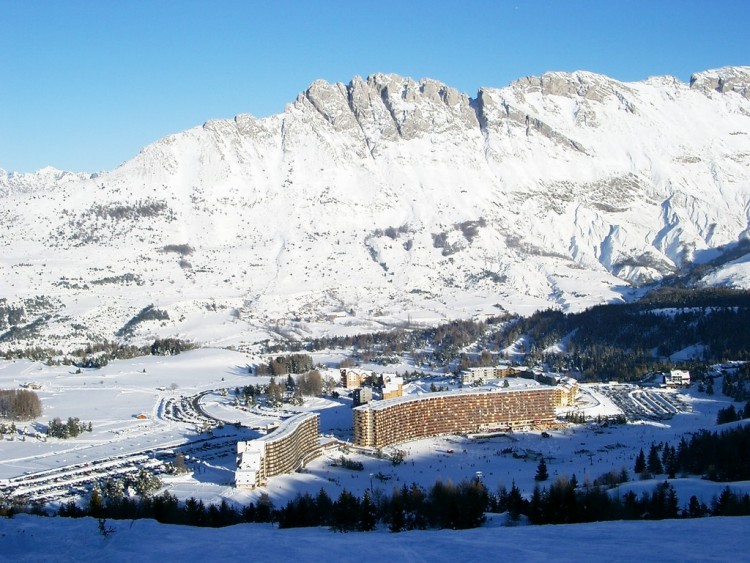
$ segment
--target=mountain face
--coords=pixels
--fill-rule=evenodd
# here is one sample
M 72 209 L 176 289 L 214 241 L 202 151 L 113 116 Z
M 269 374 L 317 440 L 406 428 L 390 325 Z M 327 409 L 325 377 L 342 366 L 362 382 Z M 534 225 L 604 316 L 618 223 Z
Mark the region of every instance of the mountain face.
M 145 341 L 157 336 L 176 336 L 214 345 L 245 347 L 270 338 L 362 332 L 405 323 L 429 323 L 508 310 L 523 313 L 547 306 L 576 310 L 601 302 L 626 299 L 640 287 L 699 264 L 709 264 L 695 283 L 750 287 L 750 256 L 739 252 L 750 231 L 750 66 L 695 73 L 688 85 L 668 76 L 629 84 L 587 72 L 553 73 L 521 79 L 504 88 L 482 88 L 473 99 L 439 82 L 379 74 L 344 85 L 316 81 L 279 115 L 261 119 L 246 115 L 215 121 L 159 140 L 113 171 L 88 176 L 49 169 L 22 175 L 0 171 L 0 347 L 49 346 L 63 349 L 101 340 Z M 733 260 L 720 261 L 731 250 Z

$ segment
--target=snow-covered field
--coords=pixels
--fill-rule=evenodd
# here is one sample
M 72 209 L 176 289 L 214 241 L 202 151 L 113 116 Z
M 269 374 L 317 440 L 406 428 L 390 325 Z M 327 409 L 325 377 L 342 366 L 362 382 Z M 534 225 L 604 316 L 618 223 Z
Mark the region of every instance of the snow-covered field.
M 214 561 L 267 561 L 277 563 L 308 561 L 362 562 L 381 561 L 437 562 L 460 559 L 471 561 L 579 562 L 584 561 L 631 562 L 744 561 L 750 548 L 750 517 L 634 522 L 608 522 L 589 524 L 550 526 L 497 527 L 490 523 L 484 528 L 469 530 L 412 531 L 395 534 L 383 532 L 339 534 L 316 528 L 274 530 L 268 525 L 248 524 L 216 529 L 161 525 L 151 520 L 125 521 L 106 521 L 113 533 L 106 538 L 100 535 L 95 519 L 48 519 L 22 515 L 9 520 L 0 519 L 1 560 L 35 563 L 81 561 L 131 562 L 136 561 L 193 561 L 199 556 Z

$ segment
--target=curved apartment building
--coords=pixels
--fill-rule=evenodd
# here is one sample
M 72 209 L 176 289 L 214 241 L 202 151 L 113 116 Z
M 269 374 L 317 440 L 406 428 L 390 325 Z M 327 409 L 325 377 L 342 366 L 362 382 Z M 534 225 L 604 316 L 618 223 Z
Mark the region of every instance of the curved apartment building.
M 235 486 L 243 488 L 252 488 L 265 484 L 268 478 L 277 475 L 294 472 L 321 453 L 319 441 L 319 413 L 301 413 L 283 421 L 279 427 L 260 439 L 237 443 L 237 468 L 235 474 Z
M 555 422 L 556 387 L 541 386 L 532 388 L 513 389 L 477 390 L 462 392 L 431 393 L 414 397 L 406 396 L 367 404 L 354 408 L 354 444 L 378 448 L 414 439 L 442 435 L 483 432 L 519 428 L 543 426 Z

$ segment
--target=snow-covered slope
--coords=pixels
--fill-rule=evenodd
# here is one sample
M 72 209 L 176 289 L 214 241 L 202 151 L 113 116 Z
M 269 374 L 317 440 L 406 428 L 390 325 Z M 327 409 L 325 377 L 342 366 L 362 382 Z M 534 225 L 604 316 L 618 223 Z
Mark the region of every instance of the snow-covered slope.
M 750 67 L 731 67 L 695 74 L 689 85 L 667 76 L 629 84 L 587 72 L 555 73 L 521 79 L 502 89 L 482 88 L 474 99 L 435 81 L 379 74 L 344 85 L 315 82 L 279 115 L 261 119 L 246 115 L 207 123 L 156 142 L 113 171 L 89 176 L 47 169 L 24 175 L 0 172 L 0 336 L 2 348 L 36 344 L 66 347 L 89 341 L 115 339 L 118 331 L 143 308 L 152 304 L 162 312 L 118 337 L 139 340 L 171 334 L 217 345 L 247 345 L 280 334 L 291 336 L 370 330 L 405 322 L 431 322 L 507 309 L 522 312 L 549 305 L 572 309 L 629 296 L 633 286 L 662 278 L 695 262 L 708 262 L 749 234 L 750 202 Z M 748 287 L 749 261 L 742 258 L 708 274 L 710 282 Z
M 630 521 L 550 526 L 497 527 L 467 530 L 413 531 L 391 534 L 386 531 L 340 534 L 319 528 L 274 529 L 271 525 L 247 524 L 217 529 L 159 524 L 153 520 L 105 521 L 106 537 L 99 530 L 98 521 L 91 518 L 69 519 L 19 515 L 11 519 L 0 519 L 0 535 L 3 539 L 3 556 L 17 563 L 99 561 L 116 563 L 133 561 L 192 560 L 200 553 L 209 554 L 212 561 L 233 562 L 251 550 L 254 560 L 286 562 L 325 560 L 366 563 L 387 560 L 406 560 L 416 562 L 448 561 L 457 558 L 479 561 L 496 560 L 498 552 L 511 561 L 544 562 L 551 558 L 562 563 L 584 560 L 595 562 L 611 561 L 632 562 L 657 559 L 662 562 L 721 561 L 743 560 L 750 545 L 746 531 L 750 521 L 748 517 L 725 517 L 639 522 Z

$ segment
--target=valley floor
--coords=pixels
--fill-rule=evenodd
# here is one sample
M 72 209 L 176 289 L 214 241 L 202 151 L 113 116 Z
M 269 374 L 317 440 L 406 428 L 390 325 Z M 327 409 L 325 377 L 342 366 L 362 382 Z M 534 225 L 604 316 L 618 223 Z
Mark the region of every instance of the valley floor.
M 0 362 L 0 388 L 16 388 L 29 381 L 39 385 L 44 416 L 23 426 L 29 433 L 0 439 L 0 489 L 7 493 L 45 501 L 53 506 L 70 498 L 86 498 L 92 483 L 147 467 L 165 469 L 179 451 L 184 455 L 190 473 L 179 475 L 162 474 L 163 490 L 183 500 L 193 496 L 209 504 L 227 500 L 243 506 L 267 492 L 278 508 L 299 493 L 325 491 L 335 499 L 343 489 L 361 496 L 367 490 L 389 494 L 394 488 L 415 483 L 429 488 L 437 479 L 457 481 L 479 477 L 491 492 L 515 483 L 526 496 L 532 493 L 538 460 L 544 456 L 550 476 L 547 487 L 557 476 L 574 476 L 582 486 L 610 471 L 626 470 L 631 479 L 611 494 L 648 491 L 667 478 L 663 474 L 643 481 L 633 473 L 634 460 L 640 449 L 648 450 L 652 443 L 669 442 L 675 446 L 681 437 L 702 428 L 715 429 L 717 412 L 732 402 L 721 395 L 709 396 L 693 389 L 669 395 L 661 406 L 680 410 L 667 416 L 646 418 L 625 424 L 560 426 L 546 437 L 537 431 L 482 437 L 450 436 L 409 442 L 396 446 L 407 454 L 401 466 L 347 447 L 328 450 L 299 473 L 271 478 L 266 487 L 250 491 L 234 488 L 236 442 L 260 436 L 264 427 L 285 413 L 259 407 L 243 410 L 234 407 L 234 388 L 266 382 L 270 378 L 248 375 L 249 356 L 231 351 L 202 349 L 170 357 L 147 357 L 116 361 L 99 370 L 77 370 L 64 366 L 49 366 L 24 360 Z M 623 413 L 616 401 L 629 409 L 658 403 L 632 387 L 613 385 L 584 385 L 577 408 L 592 417 Z M 344 442 L 351 440 L 351 398 L 309 398 L 300 409 L 320 412 L 321 432 Z M 682 509 L 693 494 L 708 506 L 726 485 L 678 474 L 671 482 Z M 36 438 L 49 420 L 57 416 L 64 420 L 71 415 L 92 423 L 93 431 L 70 440 Z M 450 377 L 436 375 L 406 384 L 407 393 L 429 392 L 430 383 L 450 385 Z M 364 465 L 363 471 L 354 471 L 332 464 L 343 455 Z M 200 426 L 216 423 L 212 416 L 231 422 L 222 428 L 197 432 Z M 750 481 L 728 484 L 737 492 L 750 492 Z M 368 370 L 403 371 L 406 366 L 366 366 Z M 327 363 L 322 355 L 315 362 Z M 527 385 L 527 380 L 512 384 Z

